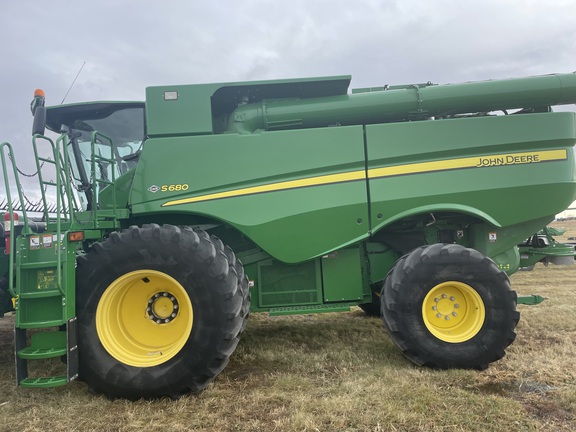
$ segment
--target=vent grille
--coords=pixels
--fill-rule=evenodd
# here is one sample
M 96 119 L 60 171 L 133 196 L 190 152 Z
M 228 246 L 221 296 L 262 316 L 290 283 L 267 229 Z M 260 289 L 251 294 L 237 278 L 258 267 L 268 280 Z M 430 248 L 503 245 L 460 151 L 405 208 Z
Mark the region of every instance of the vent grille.
M 301 264 L 293 265 L 288 265 L 280 263 L 275 260 L 259 266 L 260 272 L 260 305 L 264 307 L 272 307 L 298 305 L 306 305 L 319 304 L 319 287 L 317 283 L 317 277 L 316 262 L 312 261 Z

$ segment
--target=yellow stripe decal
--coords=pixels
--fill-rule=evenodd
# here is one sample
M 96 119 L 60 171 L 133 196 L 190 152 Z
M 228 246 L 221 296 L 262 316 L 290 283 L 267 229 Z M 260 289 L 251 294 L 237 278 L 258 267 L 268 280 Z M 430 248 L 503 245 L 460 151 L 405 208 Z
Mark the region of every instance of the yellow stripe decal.
M 313 186 L 323 185 L 360 180 L 365 180 L 365 170 L 357 171 L 328 175 L 301 179 L 258 186 L 233 190 L 212 194 L 178 200 L 166 202 L 161 207 L 190 203 L 226 198 L 255 194 Z
M 466 168 L 481 168 L 499 166 L 528 164 L 541 162 L 563 160 L 567 159 L 567 153 L 565 149 L 560 150 L 552 150 L 537 152 L 528 152 L 492 155 L 436 161 L 402 165 L 382 168 L 370 169 L 368 175 L 370 179 L 410 174 L 425 173 L 438 171 L 459 169 Z
M 527 152 L 490 155 L 417 163 L 372 169 L 368 170 L 368 178 L 373 179 L 403 175 L 424 173 L 469 168 L 482 168 L 498 166 L 531 164 L 550 161 L 567 160 L 567 151 L 563 149 L 534 152 Z M 362 180 L 366 180 L 366 174 L 364 170 L 300 179 L 234 190 L 165 202 L 161 207 L 201 202 L 212 200 L 278 191 L 315 186 Z

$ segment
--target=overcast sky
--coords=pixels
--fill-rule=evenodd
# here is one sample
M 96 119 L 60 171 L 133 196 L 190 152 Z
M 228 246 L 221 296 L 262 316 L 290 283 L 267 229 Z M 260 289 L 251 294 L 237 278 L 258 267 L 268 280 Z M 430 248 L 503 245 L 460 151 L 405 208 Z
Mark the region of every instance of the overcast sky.
M 433 81 L 443 83 L 576 71 L 576 0 L 353 0 L 327 0 L 157 1 L 135 0 L 93 1 L 35 0 L 3 1 L 0 7 L 0 141 L 10 141 L 16 148 L 16 157 L 22 169 L 32 172 L 30 133 L 32 119 L 29 106 L 35 88 L 45 89 L 47 105 L 59 104 L 85 61 L 85 65 L 65 103 L 95 100 L 144 100 L 145 87 L 153 85 L 219 82 L 351 74 L 353 87 Z

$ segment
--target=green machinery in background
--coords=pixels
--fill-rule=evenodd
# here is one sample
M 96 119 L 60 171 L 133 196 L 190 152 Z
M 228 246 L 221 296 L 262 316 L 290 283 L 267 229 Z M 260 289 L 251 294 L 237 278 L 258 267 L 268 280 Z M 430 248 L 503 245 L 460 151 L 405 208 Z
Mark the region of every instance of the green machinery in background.
M 58 386 L 76 378 L 108 396 L 129 398 L 173 396 L 203 389 L 226 365 L 245 328 L 249 311 L 285 314 L 344 311 L 357 304 L 367 312 L 381 316 L 391 338 L 413 363 L 440 368 L 484 368 L 501 357 L 515 336 L 517 297 L 507 278 L 520 267 L 519 245 L 548 223 L 576 198 L 575 152 L 576 114 L 551 111 L 551 105 L 576 103 L 576 73 L 448 85 L 418 84 L 349 90 L 350 76 L 307 79 L 149 87 L 144 102 L 94 102 L 45 107 L 41 90 L 33 100 L 34 128 L 33 144 L 44 211 L 40 222 L 23 213 L 17 224 L 8 182 L 24 202 L 10 143 L 1 144 L 2 165 L 10 208 L 5 218 L 0 270 L 4 310 L 15 309 L 17 382 L 24 387 Z M 34 374 L 40 361 L 66 356 L 65 371 Z M 59 135 L 55 140 L 44 134 L 45 127 Z M 56 200 L 56 211 L 49 212 L 47 202 Z
M 565 234 L 566 229 L 562 229 L 546 227 L 530 237 L 524 242 L 518 245 L 521 259 L 520 266 L 522 270 L 532 270 L 537 262 L 541 262 L 546 266 L 551 263 L 558 265 L 570 265 L 574 264 L 576 245 L 572 243 L 561 243 L 554 239 L 554 236 Z

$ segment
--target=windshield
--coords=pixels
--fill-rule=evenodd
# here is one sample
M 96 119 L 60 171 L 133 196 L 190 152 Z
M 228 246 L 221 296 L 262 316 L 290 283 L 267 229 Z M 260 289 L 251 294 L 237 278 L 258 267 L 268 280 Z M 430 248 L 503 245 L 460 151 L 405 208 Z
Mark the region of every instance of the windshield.
M 55 109 L 53 113 L 54 123 L 58 120 L 68 128 L 68 134 L 70 138 L 68 154 L 71 161 L 71 167 L 75 185 L 80 194 L 80 199 L 83 208 L 91 207 L 92 195 L 92 188 L 102 189 L 111 181 L 130 170 L 136 166 L 145 135 L 144 112 L 144 105 L 140 103 L 97 103 L 72 106 Z M 95 184 L 91 186 L 92 180 L 92 155 L 91 142 L 93 132 L 97 132 L 94 144 L 95 165 L 94 176 Z
M 102 137 L 95 142 L 95 154 L 107 158 L 114 158 L 116 162 L 116 176 L 124 173 L 130 169 L 136 164 L 138 153 L 141 148 L 144 135 L 144 111 L 143 107 L 121 109 L 112 112 L 104 118 L 95 118 L 77 119 L 70 125 L 72 134 L 79 133 L 78 144 L 88 173 L 89 172 L 91 151 L 90 146 L 92 132 L 96 131 L 110 139 L 114 147 L 110 149 L 110 142 Z M 111 171 L 107 178 L 111 178 Z

